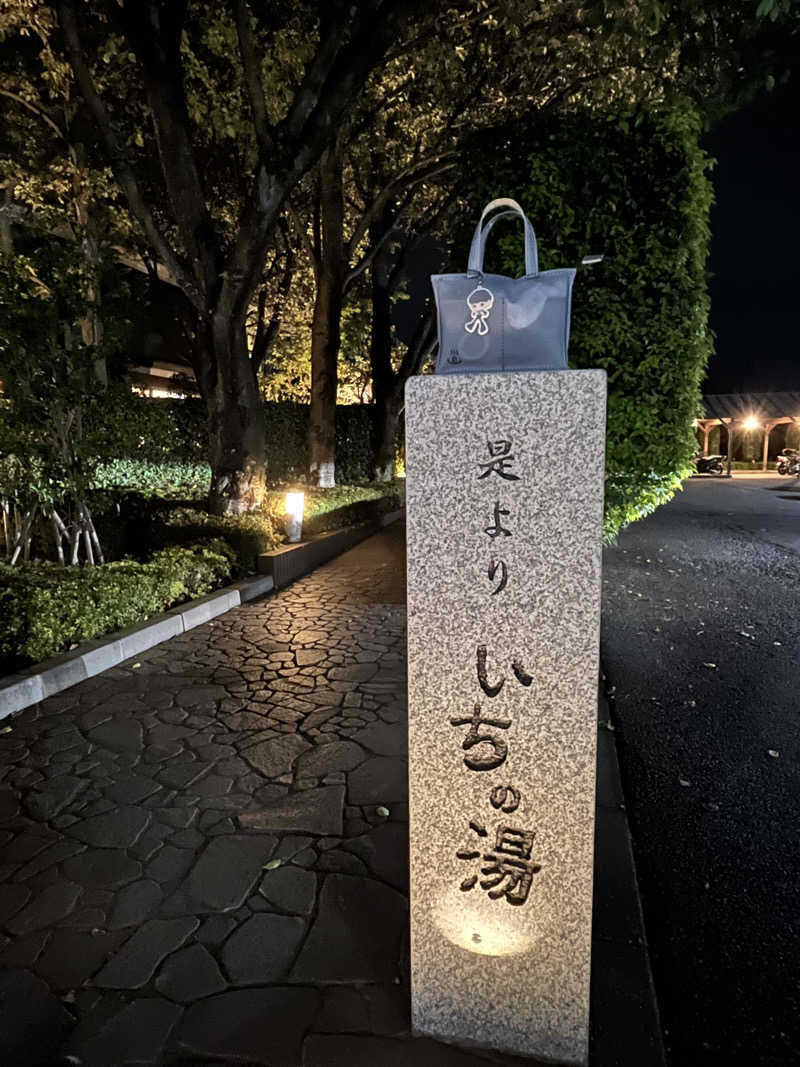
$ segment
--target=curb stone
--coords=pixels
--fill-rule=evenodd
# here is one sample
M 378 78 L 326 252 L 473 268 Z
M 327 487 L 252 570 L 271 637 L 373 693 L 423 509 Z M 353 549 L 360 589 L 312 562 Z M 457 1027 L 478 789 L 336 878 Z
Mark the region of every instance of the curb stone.
M 604 677 L 599 688 L 595 854 L 595 871 L 590 1002 L 590 1064 L 594 1067 L 666 1067 L 667 1062 L 652 974 L 614 731 Z

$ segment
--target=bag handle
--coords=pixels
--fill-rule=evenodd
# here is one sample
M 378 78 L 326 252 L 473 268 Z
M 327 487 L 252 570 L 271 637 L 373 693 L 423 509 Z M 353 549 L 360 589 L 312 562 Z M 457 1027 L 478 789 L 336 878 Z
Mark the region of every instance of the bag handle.
M 538 254 L 536 238 L 532 225 L 519 204 L 511 198 L 498 198 L 489 203 L 484 209 L 472 239 L 468 263 L 468 273 L 482 274 L 486 237 L 497 219 L 512 214 L 518 215 L 523 220 L 525 235 L 525 277 L 538 274 Z M 484 220 L 487 214 L 500 206 L 512 209 L 501 213 L 489 220 L 484 230 Z

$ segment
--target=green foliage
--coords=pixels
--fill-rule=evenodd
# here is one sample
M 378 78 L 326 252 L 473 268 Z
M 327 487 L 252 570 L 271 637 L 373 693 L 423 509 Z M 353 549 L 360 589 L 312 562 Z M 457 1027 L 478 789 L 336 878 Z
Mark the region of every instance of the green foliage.
M 467 157 L 469 178 L 462 193 L 474 218 L 487 201 L 499 195 L 511 195 L 523 204 L 538 231 L 541 270 L 575 264 L 587 253 L 604 253 L 603 263 L 579 271 L 573 296 L 570 365 L 577 368 L 603 367 L 608 374 L 608 419 L 605 535 L 610 540 L 627 523 L 642 517 L 673 496 L 687 472 L 695 441 L 690 425 L 699 404 L 699 384 L 711 350 L 705 268 L 712 192 L 707 173 L 711 162 L 698 145 L 699 121 L 688 105 L 670 109 L 618 108 L 606 114 L 580 112 L 561 119 L 538 119 L 535 125 L 518 124 L 476 139 Z M 504 229 L 505 237 L 489 244 L 486 268 L 514 276 L 523 273 L 520 233 Z M 465 232 L 457 247 L 465 249 L 469 241 Z
M 155 540 L 175 544 L 182 544 L 210 537 L 222 540 L 229 546 L 234 558 L 233 572 L 237 577 L 252 573 L 256 568 L 258 555 L 275 547 L 280 539 L 275 532 L 279 527 L 275 513 L 267 505 L 260 511 L 237 515 L 216 516 L 194 508 L 182 507 L 171 510 L 160 520 L 163 525 L 159 528 L 157 519 L 152 534 Z
M 210 474 L 208 464 L 207 411 L 200 399 L 173 400 L 148 398 L 135 395 L 121 385 L 109 389 L 108 401 L 97 414 L 100 462 L 92 484 L 97 488 L 131 488 L 167 497 L 197 496 L 202 486 L 207 493 Z M 289 402 L 264 403 L 268 479 L 270 483 L 296 482 L 304 478 L 307 465 L 307 439 L 308 405 Z M 372 473 L 371 428 L 374 409 L 371 405 L 354 404 L 337 406 L 336 422 L 337 475 L 344 485 L 369 481 Z M 3 413 L 0 409 L 0 434 L 2 430 Z
M 0 563 L 0 654 L 13 654 L 36 662 L 92 637 L 134 624 L 185 600 L 204 595 L 230 578 L 234 567 L 233 551 L 222 541 L 217 539 L 188 546 L 173 546 L 156 553 L 147 563 L 126 560 L 97 567 L 64 567 L 42 562 L 15 569 Z

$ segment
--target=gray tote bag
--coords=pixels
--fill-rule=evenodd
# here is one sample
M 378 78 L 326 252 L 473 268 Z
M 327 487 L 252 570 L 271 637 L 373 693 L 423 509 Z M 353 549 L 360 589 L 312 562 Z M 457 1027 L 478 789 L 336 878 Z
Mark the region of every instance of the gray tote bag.
M 494 371 L 525 371 L 566 368 L 574 267 L 539 272 L 536 237 L 532 225 L 517 202 L 508 198 L 498 198 L 487 205 L 476 228 L 470 250 L 467 273 L 435 275 L 431 278 L 437 309 L 439 349 L 435 373 L 480 373 Z M 525 276 L 516 279 L 482 272 L 486 239 L 498 219 L 517 215 L 523 221 L 525 244 Z M 484 224 L 487 214 L 500 207 L 509 209 L 496 214 Z

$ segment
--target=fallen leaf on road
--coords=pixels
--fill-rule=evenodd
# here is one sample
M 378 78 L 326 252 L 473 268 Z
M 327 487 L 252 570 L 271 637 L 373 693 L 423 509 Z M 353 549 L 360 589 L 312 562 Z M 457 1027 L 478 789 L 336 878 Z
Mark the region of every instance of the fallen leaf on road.
M 779 752 L 776 750 L 771 749 L 769 750 L 768 751 L 768 755 L 773 758 L 779 758 Z
M 690 787 L 692 783 L 688 780 L 683 779 L 679 779 L 679 782 L 680 786 L 685 787 Z
M 12 728 L 11 726 L 7 726 L 0 729 L 0 734 L 6 734 L 12 732 Z
M 704 661 L 703 666 L 710 669 L 716 669 L 717 667 L 718 666 L 714 663 L 710 662 L 705 662 Z
M 273 859 L 263 866 L 263 870 L 272 870 L 276 869 L 282 865 L 282 859 Z
M 384 806 L 380 806 L 376 808 L 376 814 L 382 817 L 388 817 L 390 813 L 388 808 Z
M 780 647 L 783 644 L 779 641 L 775 641 L 772 643 L 776 646 Z

